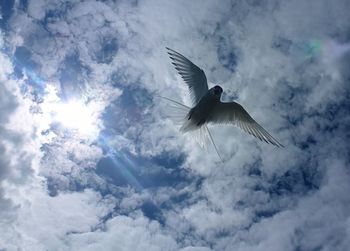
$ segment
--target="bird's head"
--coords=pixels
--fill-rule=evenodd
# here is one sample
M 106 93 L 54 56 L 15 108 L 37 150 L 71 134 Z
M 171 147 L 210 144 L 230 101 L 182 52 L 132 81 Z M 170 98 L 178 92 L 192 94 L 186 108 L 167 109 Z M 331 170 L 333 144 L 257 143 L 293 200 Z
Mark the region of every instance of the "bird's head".
M 214 86 L 214 87 L 210 89 L 210 93 L 219 99 L 220 99 L 222 94 L 223 90 L 219 85 L 218 85 Z

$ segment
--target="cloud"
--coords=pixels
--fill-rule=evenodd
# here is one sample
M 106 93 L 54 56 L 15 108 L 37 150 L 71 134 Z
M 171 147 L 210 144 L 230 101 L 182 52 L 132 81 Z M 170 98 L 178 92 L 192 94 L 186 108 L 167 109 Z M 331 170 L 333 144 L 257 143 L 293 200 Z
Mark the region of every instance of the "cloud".
M 3 68 L 0 79 L 1 88 L 0 95 L 0 120 L 1 124 L 0 129 L 0 161 L 1 165 L 0 174 L 0 212 L 1 218 L 0 225 L 1 231 L 5 233 L 0 240 L 0 246 L 12 239 L 13 228 L 12 223 L 17 217 L 19 206 L 16 199 L 17 188 L 21 188 L 27 184 L 32 177 L 33 171 L 30 164 L 36 159 L 30 144 L 31 142 L 25 142 L 29 135 L 23 135 L 15 130 L 12 130 L 10 126 L 13 114 L 19 111 L 23 101 L 19 96 L 18 86 L 21 82 L 11 79 L 11 75 L 13 72 L 13 67 L 8 56 L 1 51 L 0 58 Z M 1 44 L 3 47 L 3 41 L 1 36 Z
M 295 250 L 345 250 L 349 243 L 348 157 L 349 93 L 349 37 L 348 2 L 339 0 L 329 3 L 325 1 L 273 1 L 190 1 L 165 2 L 161 1 L 33 1 L 15 1 L 13 9 L 2 6 L 6 22 L 2 22 L 0 89 L 0 181 L 1 225 L 0 249 L 28 248 L 38 250 L 52 249 L 65 250 Z M 169 117 L 168 106 L 153 94 L 158 93 L 189 104 L 188 90 L 170 63 L 165 51 L 165 45 L 179 51 L 205 70 L 208 80 L 224 87 L 224 100 L 235 100 L 243 105 L 256 119 L 287 147 L 277 150 L 232 127 L 213 127 L 212 131 L 220 152 L 227 162 L 221 164 L 211 146 L 206 150 L 200 148 L 190 135 L 180 135 L 178 128 Z M 89 139 L 51 120 L 52 104 L 74 100 L 83 100 L 94 111 L 98 133 Z
M 108 222 L 105 227 L 105 231 L 101 231 L 94 233 L 89 233 L 81 235 L 73 235 L 68 239 L 72 244 L 72 249 L 83 250 L 95 250 L 101 248 L 111 250 L 115 249 L 124 250 L 177 250 L 177 243 L 169 236 L 162 232 L 158 223 L 154 222 L 150 222 L 142 216 L 137 217 L 135 220 L 130 217 L 122 216 L 118 216 L 109 221 Z M 136 237 L 139 241 L 134 241 Z

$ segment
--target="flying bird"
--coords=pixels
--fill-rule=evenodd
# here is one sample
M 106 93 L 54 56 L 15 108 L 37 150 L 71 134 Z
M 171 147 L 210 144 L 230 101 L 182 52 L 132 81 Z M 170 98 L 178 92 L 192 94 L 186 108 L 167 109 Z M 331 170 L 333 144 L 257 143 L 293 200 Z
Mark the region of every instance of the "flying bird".
M 181 104 L 168 98 L 165 98 L 176 103 L 181 106 L 188 108 L 183 124 L 180 129 L 183 132 L 187 132 L 205 128 L 208 133 L 219 156 L 221 158 L 209 130 L 208 129 L 207 124 L 230 124 L 235 125 L 262 141 L 268 143 L 272 144 L 278 147 L 284 147 L 261 126 L 257 123 L 241 105 L 235 102 L 221 102 L 221 96 L 224 90 L 218 84 L 210 89 L 209 90 L 206 76 L 203 70 L 201 69 L 184 56 L 177 52 L 167 47 L 166 48 L 168 53 L 177 71 L 188 86 L 193 105 L 193 107 L 191 108 Z

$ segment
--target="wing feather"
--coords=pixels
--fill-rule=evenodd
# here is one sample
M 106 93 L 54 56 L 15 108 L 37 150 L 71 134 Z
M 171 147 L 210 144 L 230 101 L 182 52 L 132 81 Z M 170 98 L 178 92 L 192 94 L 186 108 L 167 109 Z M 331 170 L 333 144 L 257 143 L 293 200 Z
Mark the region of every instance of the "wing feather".
M 252 118 L 244 108 L 239 104 L 235 102 L 230 102 L 226 103 L 220 102 L 213 109 L 211 117 L 209 117 L 208 122 L 226 124 L 233 124 L 239 127 L 246 132 L 261 140 L 274 145 L 278 147 L 285 147 L 280 143 Z
M 198 67 L 185 57 L 179 53 L 167 47 L 166 48 L 175 68 L 181 76 L 184 81 L 185 81 L 189 88 L 190 93 L 193 105 L 196 105 L 205 94 L 207 93 L 208 89 L 207 79 L 203 70 Z

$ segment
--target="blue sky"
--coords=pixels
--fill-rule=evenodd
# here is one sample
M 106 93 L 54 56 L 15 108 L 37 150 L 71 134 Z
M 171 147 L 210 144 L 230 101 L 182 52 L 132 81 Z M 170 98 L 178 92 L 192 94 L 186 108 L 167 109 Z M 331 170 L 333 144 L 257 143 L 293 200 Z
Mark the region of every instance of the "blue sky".
M 226 250 L 346 250 L 350 243 L 350 171 L 349 167 L 350 91 L 350 41 L 349 0 L 240 1 L 176 1 L 18 0 L 0 2 L 0 63 L 0 233 L 0 250 L 172 250 L 193 251 Z M 202 149 L 190 134 L 182 134 L 177 123 L 171 118 L 172 110 L 168 103 L 157 98 L 156 93 L 191 105 L 187 87 L 170 63 L 165 47 L 169 47 L 183 54 L 205 71 L 210 85 L 220 84 L 224 88 L 223 101 L 235 100 L 244 106 L 254 118 L 286 147 L 278 148 L 263 143 L 232 126 L 211 128 L 219 150 L 225 162 L 221 163 L 212 146 Z

